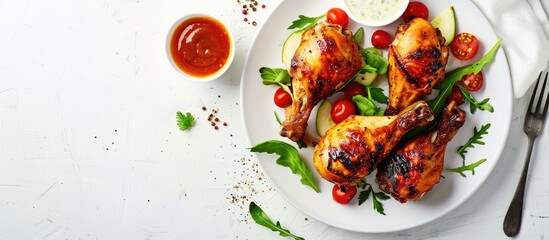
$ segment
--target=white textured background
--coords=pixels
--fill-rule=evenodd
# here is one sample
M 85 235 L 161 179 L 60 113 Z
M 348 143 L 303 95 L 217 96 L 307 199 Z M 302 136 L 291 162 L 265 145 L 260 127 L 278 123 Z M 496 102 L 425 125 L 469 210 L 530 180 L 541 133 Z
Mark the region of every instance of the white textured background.
M 261 24 L 281 0 L 258 0 L 265 8 L 247 16 L 250 21 L 258 21 L 258 27 L 244 23 L 241 4 L 237 0 L 165 1 L 139 0 L 20 0 L 16 1 L 0 0 L 0 239 L 277 239 L 277 234 L 256 224 L 250 219 L 247 209 L 250 200 L 257 202 L 268 214 L 293 232 L 308 239 L 504 239 L 502 221 L 519 177 L 527 145 L 522 126 L 527 98 L 515 100 L 510 137 L 499 163 L 485 183 L 471 199 L 451 213 L 427 225 L 406 231 L 388 234 L 362 234 L 344 231 L 325 225 L 299 212 L 281 197 L 266 180 L 249 151 L 240 116 L 239 97 L 240 74 L 248 47 Z M 203 12 L 217 16 L 229 25 L 237 42 L 236 58 L 230 70 L 219 81 L 204 84 L 190 83 L 179 78 L 166 60 L 164 45 L 166 31 L 177 18 L 189 12 Z M 549 237 L 549 127 L 546 126 L 534 149 L 526 196 L 523 225 L 519 239 L 545 239 Z M 196 126 L 186 133 L 178 131 L 175 119 L 175 111 L 190 111 L 198 118 Z M 206 119 L 214 108 L 220 109 L 216 116 L 229 125 L 216 131 Z

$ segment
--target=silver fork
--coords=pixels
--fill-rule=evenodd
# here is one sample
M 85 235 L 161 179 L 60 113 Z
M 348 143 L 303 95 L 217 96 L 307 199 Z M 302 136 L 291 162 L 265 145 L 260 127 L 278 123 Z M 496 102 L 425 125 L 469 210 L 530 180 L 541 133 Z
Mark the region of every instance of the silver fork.
M 524 125 L 524 130 L 529 140 L 528 150 L 525 162 L 520 179 L 520 180 L 504 220 L 503 229 L 505 234 L 510 237 L 515 236 L 520 230 L 523 206 L 524 193 L 526 180 L 529 166 L 530 158 L 535 140 L 543 128 L 549 106 L 549 91 L 545 94 L 545 89 L 547 84 L 548 73 L 545 74 L 543 85 L 538 95 L 537 91 L 541 80 L 542 73 L 540 73 L 529 104 Z M 545 95 L 547 96 L 543 109 L 541 109 L 542 103 Z M 537 102 L 534 107 L 534 100 L 537 96 Z

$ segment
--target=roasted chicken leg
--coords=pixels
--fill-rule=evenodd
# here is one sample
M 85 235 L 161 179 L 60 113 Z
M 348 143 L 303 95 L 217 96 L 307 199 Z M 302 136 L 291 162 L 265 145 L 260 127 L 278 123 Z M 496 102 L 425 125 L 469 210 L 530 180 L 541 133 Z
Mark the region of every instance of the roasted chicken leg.
M 403 135 L 416 127 L 425 125 L 433 119 L 433 113 L 430 107 L 423 101 L 419 101 L 403 110 L 398 116 L 363 116 L 355 115 L 349 117 L 328 130 L 315 147 L 313 158 L 314 166 L 323 178 L 331 182 L 344 186 L 352 186 L 369 174 L 376 168 L 378 163 L 387 156 L 392 149 L 400 140 Z
M 428 21 L 421 18 L 414 18 L 406 24 L 398 26 L 394 41 L 390 46 L 388 58 L 388 70 L 389 96 L 388 104 L 384 115 L 395 115 L 409 105 L 431 93 L 432 88 L 445 77 L 445 69 L 448 59 L 448 47 L 444 46 L 445 39 L 442 36 L 439 30 L 434 28 Z
M 285 109 L 285 120 L 282 124 L 280 131 L 281 135 L 287 137 L 293 141 L 298 141 L 304 136 L 310 114 L 315 105 L 346 84 L 361 68 L 362 62 L 357 43 L 353 41 L 352 33 L 348 30 L 344 29 L 339 25 L 326 22 L 321 22 L 304 32 L 302 38 L 301 43 L 291 61 L 290 73 L 292 78 L 293 103 Z
M 465 122 L 466 116 L 465 112 L 460 109 L 453 100 L 443 111 L 441 120 L 434 129 L 430 131 L 398 144 L 391 152 L 388 157 L 379 164 L 377 170 L 376 178 L 381 189 L 392 196 L 397 200 L 403 203 L 409 200 L 417 200 L 433 188 L 433 186 L 439 182 L 443 168 L 445 151 L 447 143 L 452 139 Z

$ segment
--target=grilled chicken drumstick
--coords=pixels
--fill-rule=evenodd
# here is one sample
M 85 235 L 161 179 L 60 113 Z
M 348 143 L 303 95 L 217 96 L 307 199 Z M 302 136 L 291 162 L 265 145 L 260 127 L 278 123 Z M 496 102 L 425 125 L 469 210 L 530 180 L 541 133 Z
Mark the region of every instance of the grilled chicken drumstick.
M 365 116 L 355 115 L 349 117 L 328 130 L 315 147 L 313 158 L 314 166 L 323 178 L 331 182 L 344 186 L 352 186 L 369 174 L 376 168 L 378 163 L 387 156 L 392 149 L 400 140 L 403 135 L 416 127 L 425 125 L 433 119 L 433 113 L 430 107 L 423 101 L 419 101 L 404 109 L 399 115 L 393 116 Z
M 388 61 L 388 70 L 389 96 L 388 105 L 385 112 L 388 116 L 396 114 L 409 105 L 431 93 L 432 88 L 445 77 L 445 68 L 448 58 L 448 47 L 444 46 L 445 40 L 438 29 L 433 28 L 431 24 L 426 20 L 421 18 L 414 18 L 407 23 L 399 26 L 389 50 Z
M 432 189 L 434 185 L 438 183 L 440 179 L 444 164 L 444 156 L 447 143 L 452 139 L 465 122 L 466 116 L 465 112 L 460 109 L 453 100 L 443 111 L 441 120 L 434 129 L 397 145 L 385 160 L 378 165 L 376 177 L 381 190 L 391 195 L 397 200 L 403 203 L 409 200 L 416 200 Z
M 361 68 L 362 62 L 357 43 L 353 41 L 352 33 L 348 30 L 344 29 L 339 25 L 326 22 L 321 22 L 304 32 L 302 38 L 301 43 L 291 61 L 291 66 L 289 70 L 292 78 L 292 90 L 294 99 L 291 105 L 285 109 L 285 120 L 282 124 L 280 131 L 281 135 L 287 137 L 293 141 L 298 141 L 304 136 L 308 119 L 313 108 L 316 104 L 346 84 Z

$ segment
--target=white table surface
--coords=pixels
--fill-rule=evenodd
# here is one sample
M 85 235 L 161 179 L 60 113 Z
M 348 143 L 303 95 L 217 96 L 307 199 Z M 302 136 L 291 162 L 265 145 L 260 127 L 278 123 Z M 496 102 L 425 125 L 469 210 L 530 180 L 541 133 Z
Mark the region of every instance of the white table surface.
M 239 97 L 240 72 L 250 44 L 262 23 L 281 0 L 257 0 L 267 8 L 248 14 L 249 21 L 256 21 L 258 26 L 244 23 L 241 4 L 237 0 L 165 1 L 137 0 L 130 1 L 116 0 L 61 0 L 53 1 L 35 0 L 1 1 L 0 7 L 0 239 L 279 239 L 276 233 L 254 223 L 248 214 L 248 202 L 255 201 L 274 219 L 278 220 L 295 234 L 311 239 L 505 239 L 502 222 L 518 181 L 527 147 L 527 140 L 522 128 L 528 97 L 515 100 L 510 136 L 500 160 L 493 172 L 475 195 L 452 212 L 429 224 L 404 231 L 386 234 L 367 234 L 345 231 L 326 225 L 300 212 L 282 197 L 265 178 L 249 150 L 240 114 Z M 217 16 L 228 25 L 235 36 L 237 47 L 236 58 L 228 72 L 214 83 L 191 83 L 180 78 L 167 62 L 164 48 L 165 34 L 171 23 L 181 16 L 191 12 L 202 12 Z M 549 237 L 549 126 L 545 126 L 535 148 L 528 178 L 522 229 L 517 239 L 544 239 Z M 197 123 L 190 131 L 179 132 L 175 120 L 175 111 L 192 112 L 197 118 Z M 215 131 L 206 119 L 214 108 L 219 109 L 217 117 L 228 125 Z

